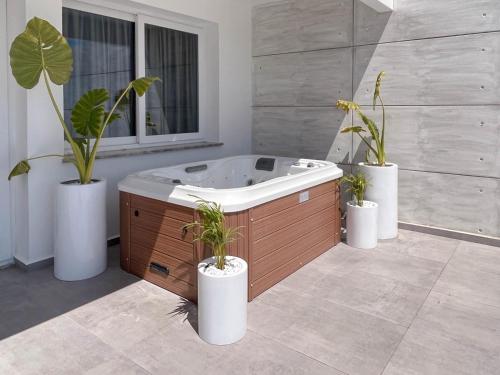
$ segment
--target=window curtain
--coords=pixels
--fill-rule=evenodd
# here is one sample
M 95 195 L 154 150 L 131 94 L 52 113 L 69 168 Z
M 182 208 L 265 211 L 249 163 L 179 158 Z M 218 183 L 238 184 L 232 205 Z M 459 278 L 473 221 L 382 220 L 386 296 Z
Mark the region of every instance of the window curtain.
M 198 132 L 199 127 L 198 100 L 198 35 L 160 27 L 153 25 L 145 25 L 146 65 L 146 76 L 160 76 L 161 82 L 155 84 L 153 88 L 146 95 L 146 135 L 154 135 L 188 133 Z
M 71 9 L 63 8 L 63 33 L 73 50 L 74 68 L 70 82 L 64 86 L 64 113 L 66 122 L 70 125 L 71 110 L 81 96 L 90 89 L 103 88 L 108 89 L 111 99 L 106 109 L 110 110 L 115 100 L 130 81 L 135 78 L 135 27 L 133 22 L 118 19 Z M 122 117 L 107 128 L 104 137 L 110 137 L 136 136 L 135 118 L 135 98 L 133 93 L 126 102 L 119 107 L 119 112 Z

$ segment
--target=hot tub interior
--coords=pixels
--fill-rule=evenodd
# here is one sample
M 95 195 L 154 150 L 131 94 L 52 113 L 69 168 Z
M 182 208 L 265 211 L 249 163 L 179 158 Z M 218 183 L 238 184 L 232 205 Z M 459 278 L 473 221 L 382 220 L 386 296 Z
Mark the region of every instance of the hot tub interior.
M 168 168 L 150 173 L 156 177 L 167 178 L 171 179 L 173 183 L 186 185 L 190 185 L 204 188 L 225 189 L 244 187 L 267 181 L 275 178 L 303 173 L 324 166 L 321 162 L 302 159 L 276 158 L 268 157 L 253 157 L 242 157 L 197 163 L 175 167 Z

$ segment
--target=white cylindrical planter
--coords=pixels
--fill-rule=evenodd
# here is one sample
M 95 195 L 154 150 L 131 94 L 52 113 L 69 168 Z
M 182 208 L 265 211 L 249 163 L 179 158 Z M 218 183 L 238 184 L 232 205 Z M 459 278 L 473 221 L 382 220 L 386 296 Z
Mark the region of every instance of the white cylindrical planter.
M 77 181 L 72 181 L 60 183 L 57 188 L 54 266 L 54 273 L 56 278 L 66 281 L 73 281 L 87 279 L 102 273 L 107 268 L 107 242 L 106 219 L 106 180 L 97 180 L 89 184 L 82 185 Z
M 365 198 L 370 201 L 378 203 L 378 239 L 389 239 L 397 237 L 398 231 L 398 166 L 395 164 L 388 164 L 385 166 L 379 166 L 367 165 L 364 163 L 359 163 L 359 171 L 364 174 L 368 182 L 365 194 Z
M 198 333 L 203 340 L 211 344 L 220 345 L 227 345 L 238 341 L 245 335 L 247 327 L 247 301 L 248 267 L 246 262 L 240 258 L 228 256 L 226 260 L 226 269 L 222 271 L 215 268 L 215 258 L 209 258 L 198 264 Z
M 362 207 L 357 205 L 354 201 L 347 202 L 347 244 L 350 246 L 362 249 L 371 249 L 377 246 L 378 230 L 377 226 L 378 216 L 378 205 L 373 202 L 364 200 Z

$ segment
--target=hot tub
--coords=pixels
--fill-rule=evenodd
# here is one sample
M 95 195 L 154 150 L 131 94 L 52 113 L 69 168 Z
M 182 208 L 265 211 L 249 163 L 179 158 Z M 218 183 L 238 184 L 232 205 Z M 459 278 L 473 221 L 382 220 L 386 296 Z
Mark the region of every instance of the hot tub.
M 228 225 L 241 227 L 242 236 L 228 247 L 229 253 L 245 259 L 249 265 L 249 301 L 253 298 L 338 243 L 340 239 L 339 179 L 343 173 L 335 164 L 325 161 L 276 157 L 259 155 L 247 155 L 214 160 L 192 163 L 140 172 L 129 176 L 119 183 L 121 216 L 121 264 L 123 269 L 191 300 L 196 301 L 196 263 L 208 255 L 207 249 L 193 240 L 192 234 L 183 230 L 185 224 L 199 218 L 195 210 L 197 198 L 219 202 L 225 212 Z

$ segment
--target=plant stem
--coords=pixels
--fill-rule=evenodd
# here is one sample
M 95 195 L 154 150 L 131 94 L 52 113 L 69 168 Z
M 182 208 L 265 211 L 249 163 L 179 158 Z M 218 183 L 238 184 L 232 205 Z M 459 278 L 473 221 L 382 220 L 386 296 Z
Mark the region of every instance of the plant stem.
M 365 144 L 366 144 L 377 157 L 378 159 L 378 153 L 365 138 L 365 137 L 362 136 L 358 133 L 357 133 Z
M 49 157 L 60 157 L 64 158 L 64 155 L 58 154 L 50 154 L 41 156 L 33 157 L 26 159 L 27 161 L 39 159 Z
M 385 107 L 381 97 L 379 96 L 378 98 L 380 101 L 382 109 L 382 114 L 383 118 L 381 139 L 381 154 L 378 159 L 380 165 L 385 165 L 385 141 L 384 143 L 385 137 L 385 128 L 386 122 Z
M 101 129 L 98 136 L 95 140 L 91 153 L 88 159 L 88 163 L 84 177 L 85 181 L 90 181 L 92 177 L 94 165 L 98 147 L 101 139 L 103 135 L 104 131 L 107 126 L 112 115 L 120 103 L 132 88 L 132 84 L 130 82 L 127 87 L 123 92 L 115 103 L 105 120 Z
M 83 180 L 85 164 L 84 161 L 83 156 L 77 144 L 74 142 L 70 132 L 66 125 L 63 117 L 56 102 L 51 89 L 45 69 L 42 69 L 45 84 L 52 104 L 55 110 L 58 117 L 60 123 L 64 131 L 66 138 L 70 144 L 76 160 L 74 164 L 76 167 L 79 174 L 80 180 L 81 183 L 85 183 Z M 42 55 L 42 64 L 44 64 L 43 57 L 43 52 Z

